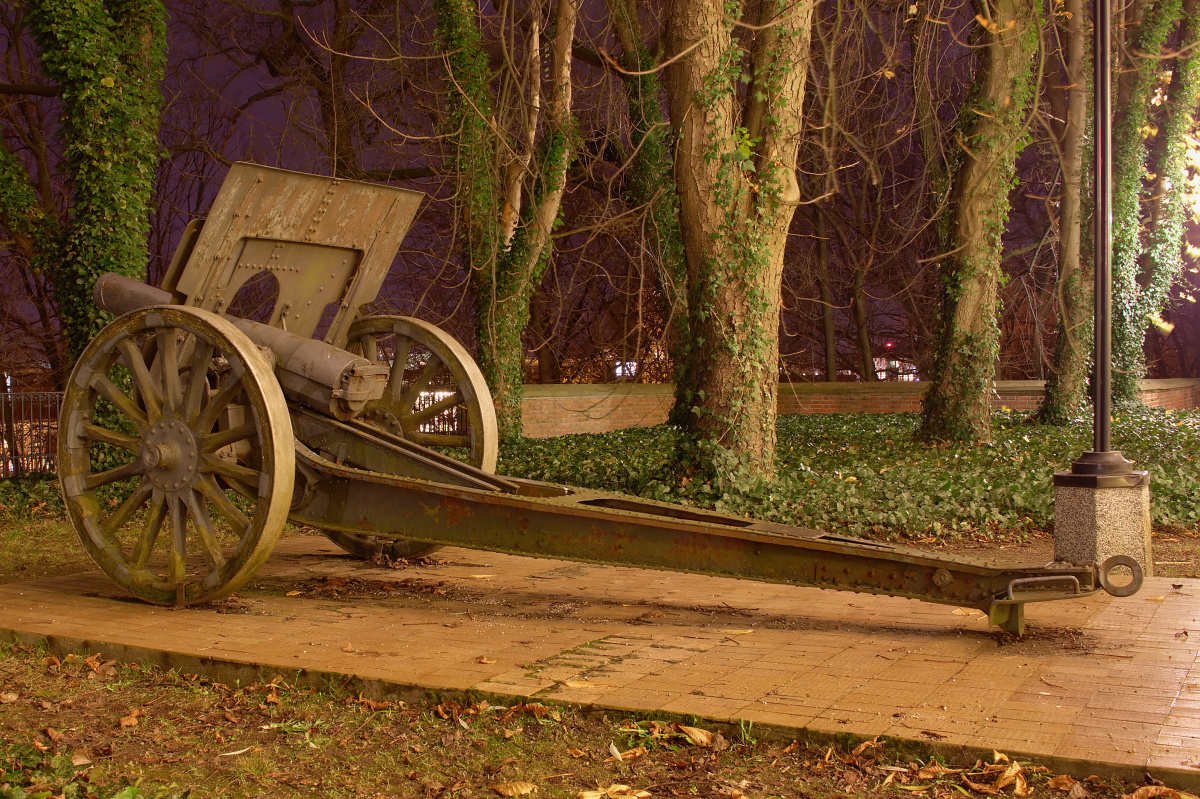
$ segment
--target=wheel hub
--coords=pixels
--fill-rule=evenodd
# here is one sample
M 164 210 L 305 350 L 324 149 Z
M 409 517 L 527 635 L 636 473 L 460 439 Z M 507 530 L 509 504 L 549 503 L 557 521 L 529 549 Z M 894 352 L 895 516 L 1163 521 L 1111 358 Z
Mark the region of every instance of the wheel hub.
M 152 425 L 143 438 L 140 456 L 148 477 L 159 488 L 165 491 L 177 491 L 193 483 L 197 473 L 199 453 L 195 438 L 186 424 L 176 419 L 162 419 Z

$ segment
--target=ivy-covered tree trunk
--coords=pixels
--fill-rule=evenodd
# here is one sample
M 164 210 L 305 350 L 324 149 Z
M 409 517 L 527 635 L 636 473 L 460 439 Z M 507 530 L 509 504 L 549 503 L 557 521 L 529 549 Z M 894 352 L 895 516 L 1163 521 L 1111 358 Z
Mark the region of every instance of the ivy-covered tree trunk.
M 923 402 L 922 435 L 928 439 L 969 441 L 990 439 L 990 401 L 998 346 L 997 297 L 1004 231 L 1009 209 L 1008 194 L 1014 179 L 1016 158 L 1026 139 L 1026 115 L 1032 92 L 1032 56 L 1038 44 L 1041 5 L 1035 0 L 1000 0 L 991 4 L 977 3 L 978 18 L 983 26 L 981 64 L 973 95 L 959 117 L 966 122 L 960 142 L 964 154 L 955 181 L 951 229 L 952 250 L 941 259 L 944 288 L 941 329 L 931 383 Z
M 661 108 L 662 84 L 655 68 L 657 58 L 643 45 L 635 0 L 608 0 L 609 15 L 622 50 L 621 66 L 631 125 L 631 143 L 633 151 L 624 197 L 629 206 L 646 208 L 645 240 L 658 269 L 658 283 L 667 325 L 665 338 L 668 355 L 676 370 L 676 385 L 686 382 L 688 326 L 686 261 L 679 223 L 679 197 L 673 174 L 672 151 L 668 144 L 670 125 Z M 686 423 L 686 419 L 672 415 L 671 422 L 677 424 Z
M 1137 54 L 1133 74 L 1127 79 L 1129 98 L 1116 113 L 1117 121 L 1114 127 L 1113 190 L 1112 321 L 1112 397 L 1114 404 L 1137 402 L 1139 398 L 1139 381 L 1145 370 L 1143 346 L 1150 317 L 1162 307 L 1154 302 L 1158 291 L 1144 291 L 1141 261 L 1143 252 L 1142 205 L 1147 158 L 1145 135 L 1151 111 L 1151 100 L 1158 88 L 1159 55 L 1182 12 L 1181 0 L 1161 0 L 1146 6 L 1134 48 Z M 1178 250 L 1180 244 L 1177 227 L 1174 247 Z
M 503 91 L 503 98 L 522 97 L 511 105 L 500 106 L 493 91 L 487 55 L 479 31 L 477 6 L 469 0 L 437 0 L 438 38 L 447 68 L 449 146 L 457 185 L 456 196 L 465 235 L 464 253 L 469 271 L 469 287 L 475 303 L 479 364 L 493 394 L 501 438 L 511 438 L 521 433 L 521 405 L 525 349 L 520 335 L 529 321 L 531 297 L 538 286 L 549 257 L 550 235 L 557 220 L 571 156 L 572 118 L 571 48 L 577 15 L 577 0 L 558 0 L 552 25 L 550 80 L 544 119 L 542 112 L 541 17 L 532 15 L 529 30 L 523 32 L 526 49 L 524 59 L 511 52 L 512 62 L 524 61 L 523 85 L 515 92 Z
M 1085 44 L 1084 8 L 1082 0 L 1065 0 L 1060 25 L 1064 41 L 1061 85 L 1066 87 L 1067 98 L 1063 125 L 1056 133 L 1059 141 L 1062 184 L 1058 225 L 1059 229 L 1057 299 L 1058 320 L 1053 365 L 1046 382 L 1045 394 L 1037 414 L 1040 421 L 1049 424 L 1066 424 L 1079 413 L 1087 397 L 1087 382 L 1093 336 L 1092 319 L 1093 271 L 1090 264 L 1081 261 L 1084 157 L 1091 79 Z
M 1176 58 L 1162 113 L 1164 118 L 1158 133 L 1160 140 L 1150 167 L 1156 176 L 1152 191 L 1151 217 L 1146 250 L 1138 282 L 1142 307 L 1146 318 L 1159 325 L 1172 288 L 1181 274 L 1183 266 L 1182 249 L 1185 243 L 1187 209 L 1181 196 L 1188 177 L 1189 140 L 1195 127 L 1197 105 L 1200 97 L 1200 21 L 1197 17 L 1199 0 L 1184 0 L 1179 43 L 1175 49 L 1182 54 Z
M 147 260 L 148 214 L 159 150 L 157 135 L 162 100 L 160 88 L 165 62 L 165 12 L 162 0 L 29 0 L 29 21 L 41 53 L 42 69 L 57 84 L 61 100 L 65 158 L 71 181 L 71 209 L 51 277 L 68 354 L 77 354 L 94 336 L 106 320 L 92 302 L 92 288 L 97 277 L 109 270 L 137 278 L 144 276 Z
M 675 175 L 680 195 L 680 221 L 687 258 L 689 338 L 683 381 L 676 391 L 690 433 L 753 462 L 764 476 L 773 476 L 778 365 L 780 292 L 783 256 L 789 225 L 800 197 L 795 171 L 808 57 L 812 1 L 789 3 L 767 0 L 761 4 L 761 16 L 733 36 L 743 10 L 740 2 L 716 0 L 670 0 L 667 5 L 668 51 L 674 59 L 666 69 L 671 120 L 678 134 Z M 742 92 L 743 73 L 749 84 Z

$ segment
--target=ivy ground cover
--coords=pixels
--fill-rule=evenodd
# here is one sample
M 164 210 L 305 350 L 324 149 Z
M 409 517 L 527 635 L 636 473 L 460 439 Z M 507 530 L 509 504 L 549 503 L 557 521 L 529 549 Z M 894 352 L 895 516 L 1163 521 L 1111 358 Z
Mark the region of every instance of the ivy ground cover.
M 1065 427 L 1032 424 L 1019 412 L 999 412 L 994 417 L 992 443 L 933 445 L 917 441 L 918 414 L 845 414 L 781 416 L 778 421 L 778 475 L 774 481 L 762 481 L 752 463 L 738 462 L 719 452 L 697 452 L 674 427 L 663 426 L 519 441 L 502 446 L 500 468 L 503 474 L 628 493 L 842 533 L 885 538 L 948 537 L 979 534 L 1012 536 L 1053 527 L 1053 476 L 1091 446 L 1091 418 L 1082 418 Z M 1200 528 L 1200 411 L 1171 411 L 1138 407 L 1115 414 L 1112 445 L 1152 477 L 1151 511 L 1155 525 Z M 718 478 L 700 479 L 696 467 L 704 457 L 719 459 Z

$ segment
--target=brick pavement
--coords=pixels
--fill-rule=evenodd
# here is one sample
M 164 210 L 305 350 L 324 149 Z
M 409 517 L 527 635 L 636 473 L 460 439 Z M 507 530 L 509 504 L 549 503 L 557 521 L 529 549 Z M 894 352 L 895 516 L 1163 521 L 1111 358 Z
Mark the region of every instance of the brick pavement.
M 976 612 L 894 598 L 448 549 L 436 556 L 443 562 L 400 570 L 376 568 L 344 556 L 322 537 L 284 539 L 258 578 L 231 603 L 179 610 L 151 607 L 126 598 L 98 572 L 0 586 L 0 639 L 30 641 L 233 676 L 270 671 L 314 680 L 358 678 L 366 689 L 384 694 L 471 690 L 608 708 L 664 712 L 824 734 L 885 735 L 946 747 L 1024 755 L 1075 773 L 1153 773 L 1179 787 L 1200 788 L 1200 580 L 1151 579 L 1137 596 L 1121 600 L 1102 595 L 1083 600 L 1029 605 L 1029 635 L 1015 643 L 996 631 Z

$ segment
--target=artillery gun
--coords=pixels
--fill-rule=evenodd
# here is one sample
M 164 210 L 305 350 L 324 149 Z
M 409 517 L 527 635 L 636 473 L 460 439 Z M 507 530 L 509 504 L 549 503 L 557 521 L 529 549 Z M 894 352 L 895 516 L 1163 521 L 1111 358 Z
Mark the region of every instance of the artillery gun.
M 400 316 L 362 316 L 361 309 L 375 299 L 423 196 L 417 192 L 236 163 L 221 187 L 206 222 L 190 224 L 159 289 L 110 273 L 94 288 L 97 306 L 118 315 L 83 351 L 68 382 L 60 426 L 61 486 L 69 515 L 90 558 L 121 587 L 146 602 L 180 606 L 219 599 L 247 582 L 268 557 L 287 519 L 313 526 L 355 556 L 415 557 L 447 544 L 531 556 L 681 571 L 891 595 L 979 609 L 1008 632 L 1023 633 L 1025 602 L 1083 597 L 1102 588 L 1119 597 L 1135 593 L 1143 577 L 1136 561 L 1119 556 L 1099 565 L 1058 563 L 1008 567 L 637 498 L 495 475 L 497 442 L 494 406 L 480 371 L 460 344 L 432 324 Z M 256 311 L 242 301 L 264 282 L 275 301 Z M 1110 578 L 1123 567 L 1132 574 L 1127 584 Z

